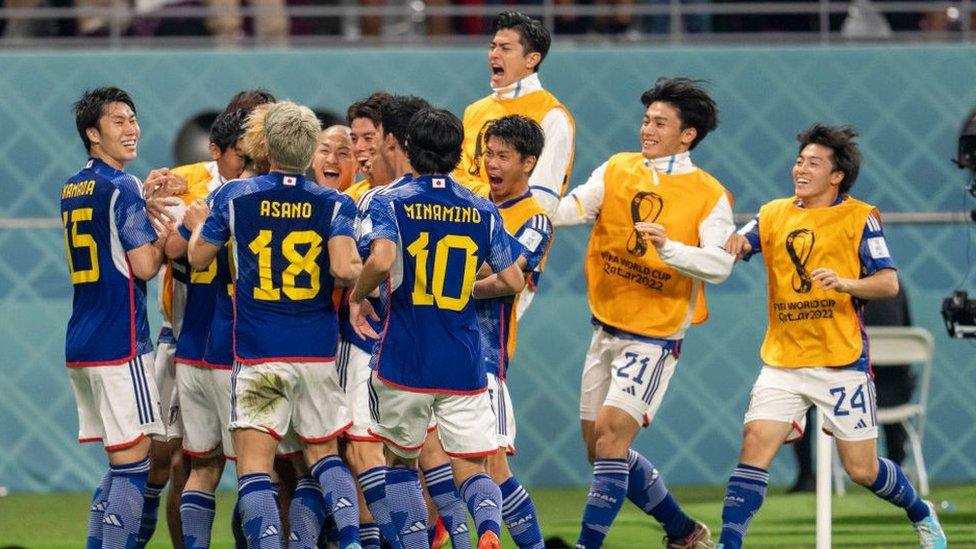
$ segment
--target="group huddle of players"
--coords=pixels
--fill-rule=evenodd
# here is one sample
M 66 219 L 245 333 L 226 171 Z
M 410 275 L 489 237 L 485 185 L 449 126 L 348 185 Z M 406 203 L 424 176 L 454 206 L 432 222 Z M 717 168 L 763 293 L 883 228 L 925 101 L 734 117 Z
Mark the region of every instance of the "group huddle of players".
M 239 487 L 232 528 L 239 546 L 312 547 L 332 543 L 343 549 L 390 547 L 499 547 L 502 525 L 520 548 L 542 548 L 563 542 L 544 539 L 532 499 L 509 469 L 517 428 L 505 374 L 516 347 L 517 326 L 536 292 L 556 225 L 594 224 L 584 262 L 594 335 L 581 372 L 580 424 L 593 474 L 576 547 L 599 548 L 626 498 L 657 520 L 669 548 L 714 548 L 709 527 L 685 514 L 652 464 L 630 446 L 658 410 L 678 361 L 686 329 L 708 318 L 704 283 L 722 283 L 738 260 L 763 252 L 770 284 L 770 324 L 761 353 L 763 364 L 746 416 L 742 454 L 729 480 L 718 547 L 738 548 L 765 495 L 769 466 L 780 444 L 803 430 L 808 407 L 823 409 L 850 478 L 906 510 L 925 548 L 947 546 L 932 506 L 920 498 L 897 465 L 877 456 L 875 398 L 859 310 L 864 301 L 897 293 L 897 281 L 877 209 L 848 195 L 861 163 L 853 129 L 816 125 L 799 135 L 792 196 L 767 203 L 754 220 L 735 233 L 731 195 L 717 180 L 691 162 L 690 151 L 717 126 L 717 106 L 699 81 L 663 77 L 644 93 L 639 152 L 614 154 L 565 197 L 576 131 L 569 111 L 541 85 L 537 71 L 549 48 L 549 32 L 536 20 L 509 11 L 498 16 L 489 52 L 492 94 L 468 106 L 462 119 L 419 98 L 378 92 L 349 106 L 346 125 L 322 129 L 313 111 L 259 89 L 238 93 L 212 124 L 208 162 L 150 172 L 143 184 L 123 170 L 136 156 L 139 133 L 134 102 L 122 89 L 107 87 L 86 92 L 75 106 L 77 128 L 91 159 L 62 189 L 61 210 L 75 305 L 66 336 L 66 361 L 78 405 L 80 441 L 102 441 L 111 466 L 93 495 L 88 547 L 142 547 L 152 537 L 162 490 L 173 472 L 169 519 L 174 545 L 209 547 L 215 511 L 214 493 L 228 458 L 235 461 Z M 160 302 L 165 321 L 153 353 L 146 313 L 146 285 L 161 269 Z

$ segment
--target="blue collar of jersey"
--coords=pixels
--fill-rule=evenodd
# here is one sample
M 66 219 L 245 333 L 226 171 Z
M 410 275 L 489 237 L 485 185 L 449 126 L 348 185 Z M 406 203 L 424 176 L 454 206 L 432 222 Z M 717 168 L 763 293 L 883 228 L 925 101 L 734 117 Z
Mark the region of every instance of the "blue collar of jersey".
M 831 207 L 835 206 L 841 203 L 848 198 L 848 194 L 839 194 L 834 201 L 830 206 Z M 798 198 L 795 203 L 799 208 L 804 208 L 802 199 Z
M 302 184 L 306 181 L 305 176 L 301 174 L 287 173 L 284 172 L 272 171 L 265 176 L 276 183 L 276 185 L 280 185 L 297 186 Z
M 96 172 L 96 173 L 114 175 L 125 173 L 123 170 L 119 170 L 100 159 L 95 157 L 90 157 L 86 167 Z
M 497 208 L 501 209 L 506 208 L 513 206 L 519 202 L 523 200 L 532 196 L 531 190 L 527 190 L 524 194 L 506 201 L 500 204 L 497 204 Z

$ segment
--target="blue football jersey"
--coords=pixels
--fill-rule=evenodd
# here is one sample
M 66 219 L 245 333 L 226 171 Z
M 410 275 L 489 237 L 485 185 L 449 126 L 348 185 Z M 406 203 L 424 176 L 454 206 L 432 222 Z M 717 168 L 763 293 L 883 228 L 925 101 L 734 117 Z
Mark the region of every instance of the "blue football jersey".
M 203 359 L 205 366 L 213 368 L 224 369 L 232 368 L 234 359 L 233 342 L 234 304 L 233 298 L 234 292 L 234 280 L 229 249 L 233 245 L 229 243 L 220 249 L 215 260 L 217 265 L 216 290 L 214 297 L 213 310 Z
M 349 316 L 348 301 L 349 292 L 345 291 L 340 301 L 338 313 L 341 339 L 354 345 L 365 352 L 372 354 L 378 340 L 372 338 L 359 336 L 352 327 Z M 392 182 L 385 186 L 372 189 L 362 196 L 357 203 L 357 228 L 361 227 L 362 220 L 367 213 L 367 206 L 376 192 L 403 184 L 411 179 L 411 175 L 406 175 Z M 382 331 L 384 322 L 382 318 L 383 310 L 379 300 L 370 298 L 375 310 L 382 317 L 378 322 L 368 318 L 367 320 L 374 330 L 378 333 Z M 363 261 L 369 256 L 369 247 L 358 246 L 358 250 Z M 357 240 L 359 235 L 361 231 L 357 231 Z
M 97 159 L 90 159 L 84 168 L 64 184 L 61 197 L 61 214 L 68 267 L 74 291 L 72 315 L 69 319 L 66 336 L 66 362 L 69 367 L 102 364 L 123 363 L 152 350 L 146 311 L 146 283 L 132 275 L 126 252 L 155 241 L 157 236 L 151 225 L 140 190 L 141 186 L 136 178 Z
M 386 316 L 384 330 L 370 363 L 383 380 L 408 390 L 444 393 L 470 394 L 484 391 L 487 383 L 472 291 L 479 266 L 486 262 L 495 271 L 503 270 L 513 263 L 510 238 L 494 205 L 445 176 L 423 176 L 396 186 L 376 192 L 367 207 L 367 215 L 362 219 L 359 245 L 368 249 L 374 240 L 385 239 L 397 244 L 398 258 L 380 292 Z
M 340 236 L 354 237 L 355 207 L 351 199 L 333 190 L 317 186 L 301 176 L 274 172 L 228 184 L 215 194 L 212 211 L 200 232 L 203 239 L 220 246 L 231 239 L 235 280 L 234 359 L 245 364 L 275 361 L 328 361 L 334 359 L 338 335 L 337 319 L 331 298 L 334 282 L 331 276 L 327 244 L 330 238 Z
M 487 371 L 502 379 L 506 378 L 507 368 L 516 348 L 518 321 L 517 314 L 519 294 L 492 299 L 476 301 L 476 308 L 482 339 L 483 357 Z M 513 250 L 526 260 L 526 264 L 523 271 L 533 287 L 537 286 L 541 276 L 541 265 L 549 249 L 553 233 L 552 225 L 546 214 L 538 213 L 533 215 L 518 211 L 518 205 L 530 195 L 498 205 L 501 216 L 509 228 L 515 227 Z
M 204 358 L 213 317 L 217 292 L 221 291 L 217 276 L 217 262 L 215 258 L 206 270 L 199 271 L 193 270 L 185 260 L 173 261 L 174 278 L 184 277 L 186 285 L 186 304 L 183 323 L 178 337 L 175 356 L 178 361 L 204 367 Z

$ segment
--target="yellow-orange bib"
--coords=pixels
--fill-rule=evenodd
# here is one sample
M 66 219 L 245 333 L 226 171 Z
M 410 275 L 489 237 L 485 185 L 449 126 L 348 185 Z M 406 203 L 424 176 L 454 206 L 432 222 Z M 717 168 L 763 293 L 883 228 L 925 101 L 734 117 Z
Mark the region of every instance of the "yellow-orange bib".
M 819 288 L 810 278 L 810 272 L 822 267 L 833 269 L 841 278 L 860 278 L 859 244 L 868 216 L 876 210 L 873 206 L 851 198 L 831 207 L 805 209 L 796 204 L 796 197 L 770 201 L 759 211 L 759 231 L 762 251 L 767 269 L 769 294 L 769 324 L 761 350 L 761 358 L 767 365 L 787 368 L 845 366 L 855 361 L 862 353 L 860 322 L 849 294 Z
M 717 180 L 699 168 L 688 174 L 670 175 L 658 172 L 659 185 L 654 184 L 651 170 L 640 153 L 619 153 L 608 161 L 604 178 L 605 186 L 603 204 L 591 234 L 585 261 L 589 303 L 594 317 L 602 323 L 636 334 L 652 337 L 668 337 L 680 331 L 688 317 L 694 285 L 700 286 L 691 322 L 698 324 L 708 319 L 703 284 L 674 270 L 661 260 L 654 245 L 639 239 L 634 227 L 636 221 L 656 222 L 665 226 L 669 239 L 693 246 L 699 246 L 699 226 L 727 191 Z
M 514 99 L 499 99 L 489 96 L 469 105 L 465 110 L 463 119 L 464 137 L 461 160 L 454 172 L 455 179 L 481 196 L 488 196 L 489 191 L 487 174 L 483 164 L 484 135 L 490 123 L 507 115 L 516 114 L 528 117 L 540 124 L 545 116 L 554 108 L 561 109 L 566 114 L 571 126 L 575 127 L 573 118 L 567 109 L 552 94 L 545 90 L 539 90 Z M 572 168 L 573 159 L 572 155 L 563 180 L 562 194 L 565 190 Z

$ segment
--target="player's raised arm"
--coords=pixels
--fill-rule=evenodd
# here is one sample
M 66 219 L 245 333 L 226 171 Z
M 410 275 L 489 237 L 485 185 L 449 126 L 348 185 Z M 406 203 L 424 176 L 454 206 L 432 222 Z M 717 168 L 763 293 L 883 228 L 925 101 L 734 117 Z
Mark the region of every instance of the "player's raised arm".
M 553 226 L 567 226 L 593 223 L 600 212 L 604 197 L 605 183 L 604 179 L 607 166 L 606 162 L 594 170 L 586 182 L 575 188 L 566 196 L 560 200 L 552 216 Z
M 328 247 L 330 259 L 330 271 L 338 284 L 349 287 L 353 286 L 362 271 L 363 263 L 358 252 L 355 238 L 356 208 L 352 200 L 346 196 L 340 196 L 336 204 L 337 212 L 333 219 L 332 233 L 328 243 Z

